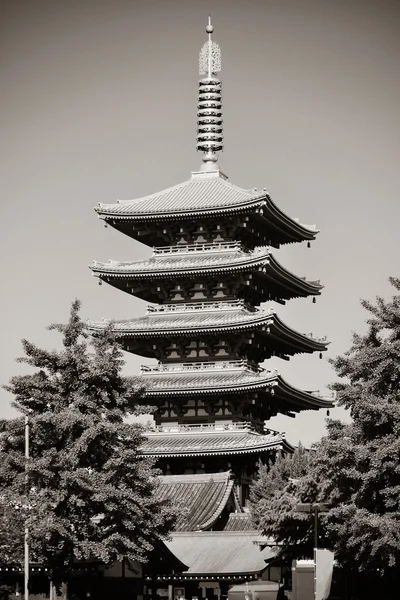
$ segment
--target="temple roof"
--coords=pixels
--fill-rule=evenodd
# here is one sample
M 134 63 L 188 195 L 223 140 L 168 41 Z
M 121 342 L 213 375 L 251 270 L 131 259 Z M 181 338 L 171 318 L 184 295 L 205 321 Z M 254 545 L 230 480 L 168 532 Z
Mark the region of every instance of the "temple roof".
M 240 365 L 241 361 L 232 361 L 228 363 L 195 363 L 179 365 L 155 367 L 142 367 L 143 371 L 141 375 L 131 378 L 140 387 L 144 386 L 146 401 L 157 397 L 172 398 L 183 397 L 189 395 L 215 395 L 217 390 L 218 395 L 258 391 L 273 394 L 275 400 L 280 404 L 283 410 L 282 402 L 293 411 L 308 409 L 330 408 L 334 405 L 332 399 L 322 398 L 312 393 L 300 390 L 288 384 L 277 372 L 260 369 L 256 370 L 248 367 L 244 364 Z
M 224 302 L 202 303 L 198 307 L 194 304 L 181 306 L 177 305 L 166 305 L 156 308 L 150 308 L 149 314 L 134 319 L 114 322 L 112 328 L 118 338 L 124 338 L 126 349 L 147 356 L 153 356 L 151 340 L 162 337 L 172 339 L 185 337 L 192 338 L 255 331 L 259 339 L 270 348 L 275 347 L 284 353 L 293 355 L 300 352 L 326 351 L 328 342 L 325 338 L 317 338 L 309 334 L 300 333 L 289 327 L 277 316 L 273 309 L 267 310 L 255 309 L 239 302 L 234 303 Z M 105 329 L 108 321 L 96 322 L 89 321 L 88 326 L 93 331 Z M 137 340 L 137 344 L 130 348 L 130 340 Z M 267 353 L 264 358 L 272 355 Z
M 318 232 L 315 227 L 300 224 L 297 219 L 292 219 L 277 207 L 265 190 L 246 190 L 232 184 L 218 171 L 206 173 L 194 173 L 190 179 L 166 189 L 135 200 L 119 201 L 115 204 L 100 204 L 95 209 L 99 216 L 118 228 L 118 224 L 122 221 L 140 222 L 189 220 L 195 218 L 228 216 L 234 214 L 254 213 L 257 219 L 263 222 L 264 228 L 273 230 L 280 243 L 294 242 L 314 239 Z
M 186 531 L 205 530 L 211 528 L 223 511 L 233 490 L 233 483 L 229 471 L 224 473 L 171 475 L 159 476 L 160 485 L 157 490 L 157 497 L 161 500 L 169 499 L 174 507 L 179 508 L 179 515 L 175 527 L 175 531 Z
M 163 431 L 156 433 L 146 433 L 146 440 L 142 447 L 143 454 L 149 456 L 170 458 L 175 457 L 233 455 L 265 452 L 284 448 L 289 452 L 293 451 L 292 446 L 286 441 L 283 433 L 274 432 L 262 434 L 247 430 L 208 431 L 206 426 L 204 432 L 198 425 L 198 431 L 193 427 L 187 427 L 187 432 L 182 425 L 177 433 L 167 433 Z
M 208 575 L 219 574 L 223 575 L 246 574 L 259 574 L 268 566 L 266 562 L 275 556 L 275 549 L 269 546 L 264 547 L 257 543 L 260 536 L 253 531 L 238 532 L 234 531 L 213 531 L 211 532 L 190 532 L 174 533 L 166 544 L 173 553 L 181 560 L 188 564 L 189 568 L 185 575 Z
M 224 527 L 224 531 L 233 531 L 237 532 L 250 531 L 256 531 L 252 522 L 251 517 L 249 512 L 236 512 L 230 514 L 227 522 Z
M 94 261 L 90 267 L 94 275 L 123 290 L 145 298 L 149 297 L 150 291 L 135 290 L 130 282 L 136 282 L 148 289 L 155 280 L 167 280 L 171 282 L 175 279 L 208 278 L 217 275 L 241 273 L 254 273 L 261 286 L 272 288 L 278 298 L 287 299 L 312 295 L 319 295 L 323 286 L 317 281 L 309 281 L 294 274 L 280 265 L 272 255 L 268 247 L 258 247 L 251 251 L 246 251 L 238 244 L 224 245 L 220 244 L 211 249 L 207 248 L 203 252 L 200 244 L 196 251 L 187 249 L 192 247 L 183 247 L 178 251 L 174 251 L 174 247 L 166 249 L 162 252 L 155 252 L 151 258 L 146 260 L 128 262 L 112 261 L 105 263 Z
M 139 273 L 145 276 L 152 277 L 157 273 L 165 271 L 168 275 L 172 271 L 192 272 L 196 273 L 205 269 L 211 269 L 220 271 L 237 269 L 238 270 L 253 264 L 258 265 L 262 264 L 270 258 L 271 253 L 268 247 L 261 246 L 251 250 L 246 250 L 236 243 L 230 244 L 206 244 L 192 245 L 179 247 L 175 246 L 162 249 L 156 249 L 151 259 L 136 261 L 117 261 L 111 260 L 106 263 L 94 261 L 90 268 L 96 272 L 106 273 L 111 277 L 117 275 L 124 276 Z

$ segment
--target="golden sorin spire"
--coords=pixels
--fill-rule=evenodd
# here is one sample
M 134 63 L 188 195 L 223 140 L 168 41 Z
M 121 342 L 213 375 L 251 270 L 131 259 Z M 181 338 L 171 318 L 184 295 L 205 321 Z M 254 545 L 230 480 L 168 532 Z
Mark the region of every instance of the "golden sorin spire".
M 221 71 L 221 51 L 219 45 L 210 38 L 213 31 L 210 15 L 206 31 L 208 35 L 208 40 L 201 49 L 199 59 L 199 69 L 200 75 L 205 75 L 199 82 L 197 114 L 197 140 L 196 149 L 204 153 L 203 158 L 204 163 L 202 170 L 212 170 L 216 169 L 217 156 L 216 152 L 223 150 L 223 139 L 222 98 L 221 81 L 217 78 L 216 74 Z

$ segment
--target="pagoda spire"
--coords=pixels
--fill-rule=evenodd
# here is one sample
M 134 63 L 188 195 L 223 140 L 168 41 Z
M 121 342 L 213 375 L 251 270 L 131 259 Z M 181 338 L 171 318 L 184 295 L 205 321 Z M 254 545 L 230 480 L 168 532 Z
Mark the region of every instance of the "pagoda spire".
M 197 114 L 197 137 L 196 150 L 203 152 L 203 162 L 202 171 L 217 170 L 217 152 L 223 151 L 223 130 L 222 107 L 222 95 L 221 82 L 217 75 L 221 70 L 221 51 L 219 46 L 211 37 L 214 29 L 211 23 L 211 17 L 209 16 L 206 31 L 208 35 L 208 40 L 203 46 L 200 52 L 199 59 L 199 74 L 203 77 L 199 80 Z

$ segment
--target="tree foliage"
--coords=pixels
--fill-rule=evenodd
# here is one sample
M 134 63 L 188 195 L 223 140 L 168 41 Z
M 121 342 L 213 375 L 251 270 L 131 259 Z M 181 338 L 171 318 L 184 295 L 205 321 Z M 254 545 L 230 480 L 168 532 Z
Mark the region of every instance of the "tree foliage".
M 299 486 L 302 485 L 303 478 L 311 473 L 314 457 L 313 452 L 306 450 L 300 443 L 293 454 L 278 455 L 274 463 L 260 464 L 257 480 L 251 485 L 250 504 L 252 519 L 255 527 L 277 542 L 278 555 L 284 559 L 290 560 L 294 558 L 308 557 L 312 554 L 313 540 L 313 531 L 312 522 L 307 514 L 296 512 L 296 506 L 299 501 Z M 315 490 L 311 488 L 301 501 L 306 502 L 314 501 Z
M 347 424 L 331 420 L 327 422 L 327 435 L 315 446 L 310 471 L 292 488 L 277 478 L 280 491 L 275 491 L 273 508 L 265 510 L 259 520 L 266 534 L 272 535 L 287 548 L 295 543 L 295 531 L 298 515 L 286 512 L 286 519 L 278 514 L 278 498 L 284 503 L 290 488 L 297 502 L 323 502 L 330 506 L 329 512 L 321 517 L 326 544 L 334 548 L 337 561 L 352 573 L 382 574 L 387 579 L 398 580 L 400 571 L 400 294 L 400 279 L 389 279 L 397 292 L 389 302 L 378 296 L 375 303 L 362 300 L 362 306 L 368 311 L 367 330 L 364 335 L 354 334 L 350 350 L 331 361 L 340 380 L 331 386 L 337 393 L 337 403 L 350 411 L 352 422 Z M 255 514 L 262 513 L 263 498 L 256 497 Z M 302 543 L 305 534 L 300 527 L 297 542 Z M 271 511 L 275 511 L 275 522 Z
M 141 425 L 125 423 L 125 417 L 136 412 L 140 393 L 129 380 L 121 375 L 122 354 L 109 329 L 99 336 L 90 337 L 79 315 L 80 302 L 74 301 L 67 325 L 53 325 L 48 328 L 62 334 L 62 349 L 50 351 L 42 349 L 23 339 L 25 355 L 20 361 L 36 369 L 33 373 L 12 378 L 7 388 L 14 396 L 14 406 L 24 415 L 29 417 L 30 439 L 30 457 L 26 464 L 24 456 L 24 417 L 4 424 L 0 437 L 0 491 L 3 507 L 9 518 L 8 539 L 0 546 L 0 560 L 21 559 L 13 541 L 20 526 L 21 515 L 28 521 L 32 557 L 41 562 L 49 569 L 53 581 L 65 581 L 75 560 L 100 560 L 107 564 L 123 558 L 144 561 L 156 543 L 168 533 L 173 524 L 174 516 L 170 507 L 156 498 L 157 477 L 151 461 L 140 455 L 140 447 L 143 441 L 143 431 Z M 16 545 L 22 550 L 21 542 Z

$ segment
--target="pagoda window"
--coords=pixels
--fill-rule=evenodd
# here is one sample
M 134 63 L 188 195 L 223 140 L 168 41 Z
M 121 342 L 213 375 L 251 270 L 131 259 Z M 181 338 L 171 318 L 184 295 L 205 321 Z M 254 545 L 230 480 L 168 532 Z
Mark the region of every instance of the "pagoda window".
M 201 299 L 207 299 L 207 298 L 206 294 L 202 291 L 195 291 L 195 292 L 192 297 L 194 300 Z
M 215 354 L 215 356 L 228 356 L 229 354 L 226 350 L 225 348 L 220 348 Z

